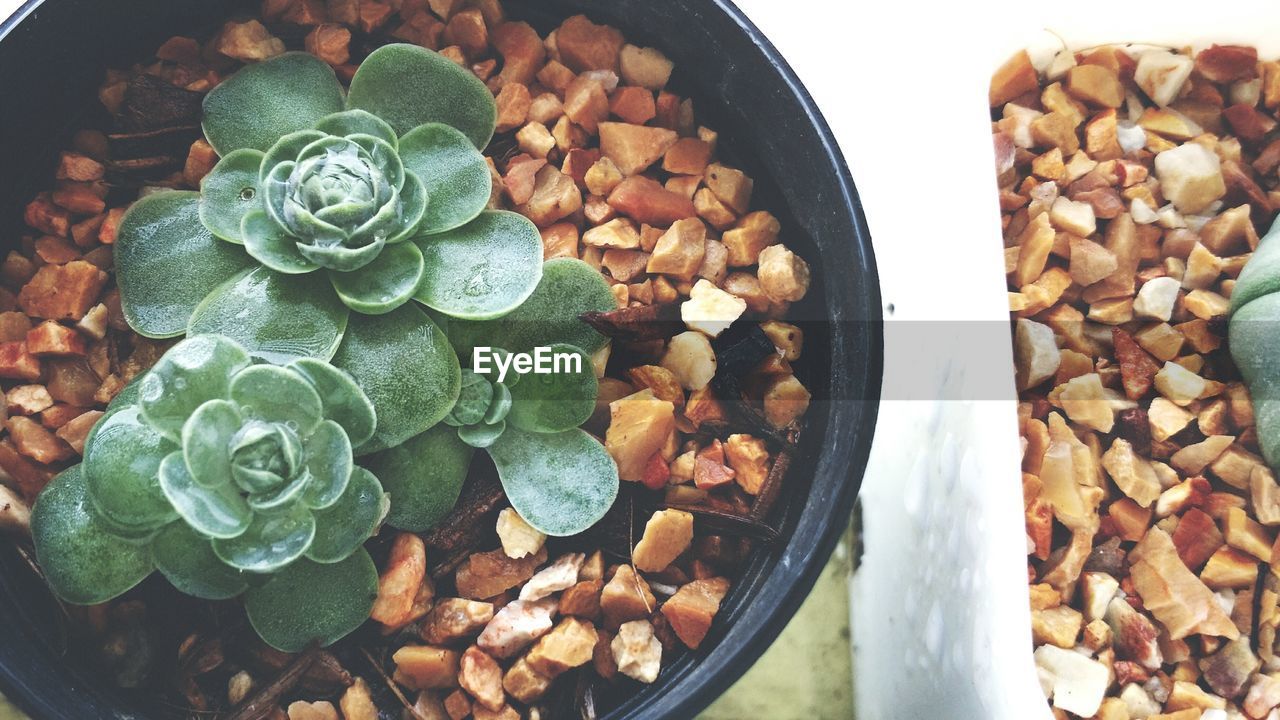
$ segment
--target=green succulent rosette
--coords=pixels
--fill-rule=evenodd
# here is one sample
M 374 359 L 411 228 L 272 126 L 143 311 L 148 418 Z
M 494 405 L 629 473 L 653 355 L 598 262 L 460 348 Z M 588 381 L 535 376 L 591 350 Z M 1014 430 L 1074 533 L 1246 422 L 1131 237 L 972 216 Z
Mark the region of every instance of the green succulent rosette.
M 579 428 L 594 412 L 599 385 L 589 355 L 604 346 L 606 339 L 577 318 L 579 313 L 616 307 L 613 297 L 600 274 L 580 260 L 559 259 L 546 262 L 541 284 L 528 301 L 502 319 L 476 323 L 449 322 L 449 333 L 461 339 L 459 354 L 473 359 L 475 347 L 488 348 L 491 356 L 509 355 L 508 351 L 577 358 L 577 364 L 562 363 L 557 372 L 519 374 L 512 368 L 500 380 L 496 362 L 463 371 L 458 398 L 440 424 L 403 444 L 372 456 L 367 463 L 394 499 L 387 522 L 403 529 L 423 531 L 441 521 L 456 503 L 477 450 L 485 451 L 493 462 L 510 503 L 528 523 L 547 535 L 566 536 L 585 531 L 603 517 L 617 496 L 619 481 L 616 464 L 598 440 Z
M 386 475 L 389 491 L 397 499 L 388 522 L 424 530 L 452 509 L 476 450 L 486 451 L 494 463 L 511 506 L 532 526 L 547 535 L 564 536 L 582 532 L 600 520 L 612 505 L 620 486 L 616 464 L 600 442 L 578 428 L 594 412 L 598 383 L 586 352 L 569 345 L 554 345 L 546 351 L 579 359 L 576 371 L 543 375 L 510 373 L 500 382 L 494 372 L 484 374 L 464 369 L 460 398 L 441 424 L 423 436 L 371 459 L 371 468 Z M 424 473 L 419 463 L 431 457 L 434 465 Z
M 374 472 L 392 499 L 388 523 L 421 531 L 439 522 L 456 503 L 477 447 L 492 457 L 516 509 L 547 534 L 572 534 L 595 522 L 617 493 L 617 470 L 598 441 L 577 428 L 594 407 L 595 378 L 506 384 L 461 371 L 476 346 L 502 347 L 517 353 L 564 344 L 590 355 L 606 341 L 578 318 L 580 312 L 614 308 L 614 298 L 598 271 L 577 260 L 542 261 L 541 234 L 529 220 L 515 213 L 487 210 L 493 184 L 483 153 L 494 132 L 497 110 L 491 93 L 473 74 L 434 52 L 410 45 L 387 45 L 365 59 L 345 91 L 331 67 L 307 53 L 289 53 L 243 68 L 205 98 L 202 129 L 221 159 L 196 192 L 152 193 L 131 206 L 117 233 L 115 264 L 123 314 L 133 329 L 148 338 L 219 335 L 242 345 L 248 357 L 293 371 L 327 362 L 353 380 L 371 403 L 378 421 L 367 438 L 352 436 L 352 453 Z M 284 429 L 245 429 L 239 456 L 247 462 L 265 451 L 279 466 L 240 474 L 240 481 L 266 483 L 260 491 L 289 492 L 270 478 L 289 476 L 298 449 Z M 467 420 L 481 398 L 490 422 Z M 560 397 L 571 384 L 580 395 Z
M 351 376 L 322 361 L 306 358 L 281 366 L 254 363 L 247 350 L 231 339 L 205 334 L 178 342 L 157 364 L 117 398 L 86 439 L 83 462 L 59 475 L 40 496 L 33 510 L 32 525 L 37 557 L 54 591 L 68 603 L 101 603 L 130 589 L 157 568 L 179 591 L 208 600 L 244 596 L 250 622 L 268 644 L 294 652 L 311 642 L 332 643 L 367 620 L 376 592 L 376 569 L 364 546 L 387 511 L 387 498 L 376 476 L 354 464 L 354 449 L 374 437 L 377 420 L 372 403 Z M 291 588 L 307 586 L 344 589 L 342 593 L 285 593 Z
M 542 248 L 538 228 L 518 213 L 486 210 L 493 186 L 482 150 L 493 135 L 497 112 L 492 94 L 473 74 L 436 53 L 413 45 L 394 44 L 377 49 L 360 66 L 346 91 L 329 65 L 307 53 L 288 53 L 241 69 L 205 96 L 203 132 L 221 158 L 197 192 L 162 192 L 139 199 L 121 221 L 114 253 L 123 314 L 135 332 L 153 339 L 215 333 L 238 341 L 256 358 L 281 365 L 304 356 L 334 363 L 359 379 L 383 421 L 365 452 L 392 447 L 438 423 L 456 399 L 461 370 L 436 322 L 428 316 L 484 322 L 507 314 L 531 297 L 542 275 Z M 423 380 L 426 387 L 404 388 L 400 380 L 409 374 Z

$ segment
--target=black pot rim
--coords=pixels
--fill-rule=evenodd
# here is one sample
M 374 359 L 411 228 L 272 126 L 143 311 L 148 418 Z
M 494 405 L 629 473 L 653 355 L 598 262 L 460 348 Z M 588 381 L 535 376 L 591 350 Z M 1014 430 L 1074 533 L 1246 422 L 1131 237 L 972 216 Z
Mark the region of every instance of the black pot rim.
M 740 617 L 709 651 L 700 652 L 692 663 L 685 659 L 682 670 L 671 674 L 666 667 L 658 682 L 629 700 L 609 717 L 613 720 L 661 717 L 692 718 L 736 682 L 776 639 L 816 583 L 850 519 L 869 454 L 879 405 L 883 360 L 881 303 L 875 259 L 866 222 L 851 173 L 831 129 L 798 76 L 764 34 L 729 0 L 704 0 L 711 10 L 727 18 L 754 46 L 776 73 L 805 115 L 799 119 L 817 132 L 822 158 L 835 173 L 839 192 L 833 208 L 846 215 L 857 241 L 862 242 L 862 280 L 874 281 L 864 290 L 868 317 L 844 319 L 868 325 L 866 341 L 854 363 L 860 370 L 851 374 L 844 405 L 857 405 L 856 409 L 832 407 L 827 438 L 836 433 L 853 441 L 823 447 L 823 466 L 817 473 L 846 472 L 845 480 L 837 483 L 834 496 L 819 499 L 822 511 L 802 521 L 812 528 L 813 544 L 801 546 L 790 536 L 780 558 L 758 584 L 767 583 L 780 594 L 754 619 L 760 621 L 754 630 L 739 628 Z M 0 685 L 12 701 L 35 718 L 65 718 L 70 703 L 80 709 L 95 708 L 94 717 L 142 719 L 139 715 L 109 709 L 113 703 L 91 678 L 64 664 L 53 671 L 16 660 L 23 656 L 0 650 Z M 0 43 L 40 7 L 46 0 L 28 0 L 0 25 Z M 0 580 L 0 616 L 22 617 L 14 585 Z M 840 301 L 833 286 L 841 280 L 833 277 L 826 283 L 827 305 Z M 753 597 L 748 605 L 759 606 L 770 598 Z M 701 665 L 712 665 L 706 672 L 697 672 Z M 833 357 L 843 348 L 832 345 Z

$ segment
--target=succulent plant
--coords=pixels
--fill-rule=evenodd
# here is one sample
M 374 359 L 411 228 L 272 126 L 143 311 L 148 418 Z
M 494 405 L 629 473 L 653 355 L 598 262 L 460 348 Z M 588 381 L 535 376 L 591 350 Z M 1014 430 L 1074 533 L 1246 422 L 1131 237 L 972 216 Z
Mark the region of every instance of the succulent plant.
M 563 536 L 581 533 L 603 517 L 615 499 L 620 484 L 616 465 L 599 441 L 578 428 L 594 412 L 598 386 L 590 360 L 582 350 L 568 345 L 554 345 L 548 351 L 580 358 L 582 371 L 543 375 L 510 373 L 502 383 L 492 376 L 464 370 L 460 399 L 440 426 L 372 460 L 371 466 L 396 479 L 404 475 L 399 468 L 431 459 L 433 479 L 454 478 L 455 482 L 434 482 L 426 491 L 408 492 L 409 503 L 429 501 L 447 513 L 469 469 L 474 449 L 484 449 L 492 458 L 509 501 L 527 523 L 548 535 Z M 402 526 L 432 519 L 430 514 L 397 504 L 391 522 Z M 452 489 L 453 498 L 436 499 L 445 489 Z
M 523 353 L 541 348 L 550 355 L 578 356 L 576 373 L 563 366 L 558 373 L 542 374 L 509 372 L 501 381 L 492 365 L 484 373 L 464 369 L 458 398 L 440 425 L 400 445 L 372 456 L 367 462 L 394 499 L 387 522 L 407 530 L 426 530 L 444 517 L 453 507 L 469 471 L 475 450 L 484 449 L 493 461 L 510 503 L 528 523 L 547 535 L 564 536 L 584 531 L 604 516 L 616 497 L 619 481 L 616 464 L 598 440 L 578 428 L 593 414 L 599 385 L 589 354 L 604 346 L 604 338 L 576 318 L 581 311 L 614 308 L 613 296 L 598 272 L 578 260 L 559 259 L 546 262 L 542 281 L 530 300 L 502 319 L 469 325 L 452 320 L 448 331 L 460 339 L 459 353 L 470 357 L 475 346 L 491 346 L 493 354 L 508 354 L 504 348 Z
M 464 414 L 462 361 L 479 344 L 520 352 L 563 343 L 592 354 L 605 340 L 578 319 L 579 312 L 614 308 L 614 298 L 599 272 L 578 260 L 542 261 L 542 238 L 533 223 L 516 213 L 486 210 L 492 187 L 488 165 L 481 152 L 495 132 L 496 108 L 492 94 L 473 74 L 436 53 L 411 45 L 387 45 L 367 56 L 344 91 L 331 67 L 307 53 L 288 53 L 242 69 L 206 95 L 202 129 L 221 159 L 196 192 L 171 191 L 148 195 L 130 207 L 117 232 L 115 264 L 123 314 L 134 330 L 147 337 L 221 335 L 241 343 L 251 357 L 293 369 L 310 362 L 327 362 L 350 375 L 372 403 L 378 421 L 370 436 L 352 445 L 394 500 L 387 521 L 404 529 L 426 529 L 444 517 L 456 502 L 476 447 L 485 441 L 520 512 L 553 535 L 587 527 L 616 494 L 617 474 L 600 444 L 577 428 L 581 408 L 594 405 L 576 396 L 558 402 L 573 409 L 573 424 L 549 424 L 534 408 L 552 411 L 560 386 L 513 394 L 509 417 L 460 429 L 440 424 L 451 412 Z M 287 433 L 255 430 L 245 441 L 246 458 L 266 446 L 284 462 L 293 447 Z M 483 387 L 469 374 L 468 398 Z M 574 484 L 575 476 L 587 473 L 587 486 Z
M 365 452 L 394 446 L 438 423 L 456 399 L 461 370 L 438 326 L 419 306 L 429 308 L 435 316 L 480 321 L 502 316 L 522 304 L 539 285 L 543 248 L 537 227 L 518 213 L 486 210 L 492 187 L 488 165 L 481 152 L 495 131 L 496 107 L 491 92 L 470 72 L 438 54 L 416 46 L 397 44 L 376 49 L 360 66 L 345 93 L 332 68 L 309 53 L 288 53 L 241 69 L 205 96 L 203 119 L 204 136 L 221 157 L 197 193 L 174 191 L 148 195 L 130 207 L 117 232 L 115 263 L 123 313 L 135 331 L 150 338 L 216 333 L 240 341 L 254 357 L 282 365 L 302 356 L 331 361 L 357 378 L 375 404 L 381 423 Z M 401 383 L 407 375 L 422 379 L 412 388 Z
M 224 599 L 244 594 L 249 620 L 267 642 L 283 650 L 295 651 L 315 639 L 327 644 L 347 634 L 366 619 L 376 593 L 376 570 L 363 545 L 386 513 L 387 499 L 376 476 L 354 464 L 353 448 L 372 438 L 377 422 L 373 406 L 351 376 L 317 359 L 301 358 L 283 366 L 255 364 L 244 347 L 222 336 L 200 335 L 180 342 L 116 399 L 86 440 L 83 462 L 57 477 L 35 503 L 32 524 L 37 556 L 54 590 L 69 603 L 99 603 L 123 593 L 157 569 L 179 590 L 201 598 Z M 344 592 L 297 592 L 298 588 L 328 586 L 332 582 Z
M 1280 222 L 1276 223 L 1261 240 L 1238 278 L 1230 300 L 1229 349 L 1249 389 L 1253 405 L 1260 449 L 1272 468 L 1280 468 Z

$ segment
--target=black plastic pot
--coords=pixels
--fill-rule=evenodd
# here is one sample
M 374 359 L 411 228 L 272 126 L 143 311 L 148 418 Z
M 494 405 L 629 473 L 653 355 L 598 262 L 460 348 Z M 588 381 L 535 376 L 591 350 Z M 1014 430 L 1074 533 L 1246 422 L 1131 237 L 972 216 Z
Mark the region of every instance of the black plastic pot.
M 700 121 L 720 131 L 725 155 L 756 178 L 756 202 L 781 218 L 787 243 L 810 260 L 816 279 L 808 300 L 796 309 L 807 329 L 805 354 L 797 369 L 816 397 L 800 459 L 793 466 L 784 503 L 775 513 L 783 540 L 755 553 L 734 586 L 703 648 L 664 668 L 661 678 L 613 712 L 609 718 L 690 718 L 729 687 L 773 641 L 808 593 L 848 521 L 869 453 L 879 399 L 882 364 L 881 302 L 872 246 L 852 179 L 827 126 L 805 89 L 765 37 L 727 0 L 507 0 L 508 10 L 547 31 L 561 18 L 578 11 L 622 28 L 630 41 L 661 47 L 677 64 L 676 89 L 694 98 Z M 104 68 L 149 59 L 162 41 L 173 34 L 207 34 L 229 13 L 249 6 L 237 0 L 32 0 L 0 27 L 0 131 L 0 239 L 13 245 L 22 234 L 22 206 L 50 183 L 57 150 L 95 107 L 95 92 Z M 13 546 L 5 542 L 0 550 L 0 683 L 7 694 L 36 718 L 159 718 L 171 716 L 145 695 L 120 692 L 73 658 L 60 656 L 56 604 Z

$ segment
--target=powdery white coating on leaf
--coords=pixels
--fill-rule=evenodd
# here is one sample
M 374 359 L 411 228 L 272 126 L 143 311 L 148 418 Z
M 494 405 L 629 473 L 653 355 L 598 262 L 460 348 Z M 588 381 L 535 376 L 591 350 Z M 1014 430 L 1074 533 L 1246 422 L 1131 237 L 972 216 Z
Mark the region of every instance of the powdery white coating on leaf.
M 474 346 L 501 347 L 511 352 L 531 352 L 535 347 L 566 343 L 591 354 L 603 346 L 608 340 L 578 318 L 582 312 L 616 310 L 617 303 L 607 283 L 599 272 L 582 261 L 570 258 L 557 258 L 542 263 L 542 277 L 534 291 L 523 303 L 502 317 L 486 321 L 455 319 L 449 323 L 449 336 L 459 354 L 470 358 Z
M 311 384 L 299 375 L 285 368 L 269 365 L 256 365 L 245 369 L 233 377 L 229 388 L 230 398 L 247 418 L 272 423 L 284 423 L 303 436 L 311 433 L 321 423 L 323 407 L 319 396 Z
M 234 538 L 213 540 L 213 548 L 218 557 L 231 566 L 258 573 L 266 573 L 278 571 L 299 559 L 311 544 L 316 533 L 316 522 L 312 512 L 296 502 L 279 514 L 257 513 L 246 531 Z
M 374 51 L 360 66 L 352 80 L 347 101 L 348 108 L 366 110 L 386 121 L 401 136 L 426 123 L 443 123 L 458 129 L 479 149 L 488 146 L 496 124 L 496 104 L 487 87 L 472 73 L 433 51 L 407 44 L 391 44 Z
M 383 120 L 366 111 L 356 109 L 341 112 L 325 117 L 316 124 L 316 130 L 332 135 L 343 137 L 357 134 L 370 135 L 381 139 L 394 147 L 398 147 L 399 141 L 393 128 Z
M 334 421 L 344 428 L 353 446 L 357 448 L 371 437 L 376 427 L 377 421 L 372 403 L 350 375 L 322 361 L 312 358 L 303 358 L 288 364 L 290 369 L 306 378 L 321 397 L 324 417 Z
M 291 52 L 245 67 L 212 90 L 203 101 L 203 129 L 208 141 L 220 155 L 225 156 L 236 149 L 249 148 L 266 151 L 281 137 L 292 132 L 312 127 L 324 117 L 343 110 L 342 90 L 333 68 L 309 53 Z
M 408 241 L 386 247 L 370 264 L 351 272 L 330 272 L 330 278 L 334 288 L 341 300 L 355 312 L 371 315 L 385 314 L 399 307 L 412 298 L 424 274 L 424 259 L 418 247 Z
M 261 267 L 254 267 L 235 276 L 208 294 L 192 315 L 189 330 L 190 334 L 213 333 L 224 335 L 242 344 L 254 356 L 272 363 L 283 364 L 300 357 L 315 357 L 325 361 L 332 357 L 346 331 L 349 312 L 333 291 L 326 277 L 318 273 L 296 276 L 284 276 Z
M 481 153 L 461 131 L 442 123 L 429 123 L 411 130 L 399 142 L 400 155 L 406 169 L 422 181 L 429 200 L 420 230 L 424 234 L 433 234 L 463 226 L 478 216 L 488 203 L 492 190 L 492 182 L 487 162 Z
M 180 452 L 174 452 L 164 458 L 160 465 L 159 476 L 160 484 L 165 496 L 188 526 L 209 538 L 232 538 L 246 532 L 253 518 L 253 511 L 239 494 L 228 484 L 208 488 L 198 485 L 192 477 Z
M 132 543 L 112 534 L 93 513 L 80 466 L 74 466 L 54 479 L 41 494 L 32 511 L 32 534 L 37 560 L 48 582 L 60 598 L 75 604 L 96 604 L 118 596 L 138 584 L 151 573 L 153 566 L 150 554 L 145 545 Z
M 314 512 L 317 523 L 317 533 L 306 555 L 309 559 L 323 563 L 336 562 L 347 558 L 372 536 L 382 515 L 385 497 L 382 487 L 377 478 L 367 470 L 357 467 L 353 471 L 341 497 L 329 507 Z
M 184 334 L 195 309 L 210 292 L 229 278 L 257 264 L 239 246 L 216 239 L 204 226 L 199 219 L 199 197 L 198 193 L 172 191 L 150 195 L 133 204 L 121 222 L 113 252 L 122 311 L 129 325 L 142 336 L 154 338 L 167 338 Z
M 617 467 L 613 459 L 596 439 L 577 428 L 554 434 L 528 433 L 511 426 L 489 450 L 511 504 L 530 525 L 549 536 L 566 536 L 583 532 L 601 519 L 608 511 L 617 495 L 619 484 Z
M 142 378 L 139 385 L 139 405 L 146 422 L 172 439 L 177 440 L 188 418 L 205 402 L 226 397 L 232 376 L 250 364 L 250 358 L 243 348 L 223 337 L 205 335 L 188 338 L 171 348 Z
M 222 400 L 213 400 L 203 404 L 188 418 L 182 429 L 182 443 L 185 462 L 196 483 L 203 486 L 211 486 L 224 480 L 232 473 L 230 446 L 232 439 L 243 423 L 242 415 L 232 402 Z
M 202 223 L 217 237 L 232 243 L 243 245 L 245 239 L 241 228 L 244 218 L 252 211 L 262 209 L 262 195 L 258 180 L 264 156 L 260 150 L 242 149 L 226 155 L 202 181 L 199 213 Z
M 439 422 L 448 413 L 458 396 L 462 376 L 458 360 L 440 329 L 419 309 L 410 303 L 383 316 L 356 316 L 331 362 L 351 375 L 374 404 L 379 425 L 372 439 L 359 449 L 363 455 L 398 445 Z
M 441 423 L 397 446 L 368 457 L 364 462 L 379 479 L 392 500 L 387 523 L 403 530 L 419 532 L 430 529 L 446 517 L 455 505 L 468 473 L 474 449 L 460 440 L 455 428 Z
M 176 514 L 161 489 L 158 477 L 159 466 L 164 457 L 177 449 L 177 445 L 146 424 L 136 406 L 107 413 L 99 422 L 85 450 L 85 484 L 97 510 L 112 522 L 131 529 L 141 530 L 157 528 L 176 518 Z
M 255 208 L 242 217 L 241 236 L 244 240 L 245 251 L 265 266 L 277 272 L 288 274 L 304 274 L 317 270 L 320 266 L 308 258 L 299 250 L 297 241 L 283 230 L 270 216 L 265 209 Z
M 285 652 L 300 652 L 313 640 L 326 647 L 357 628 L 368 618 L 377 594 L 377 569 L 366 551 L 360 549 L 339 563 L 323 564 L 304 559 L 275 575 L 261 586 L 249 590 L 245 595 L 245 606 L 250 624 L 269 645 Z
M 572 346 L 560 344 L 549 347 L 551 353 L 577 356 L 581 360 L 577 372 L 563 370 L 546 374 L 531 374 L 510 390 L 513 397 L 509 423 L 523 430 L 540 433 L 559 432 L 578 427 L 587 421 L 594 412 L 599 386 L 591 361 L 582 351 Z
M 427 267 L 415 297 L 421 302 L 452 317 L 479 320 L 501 316 L 520 306 L 535 292 L 543 273 L 541 238 L 538 229 L 529 220 L 518 214 L 504 211 L 486 211 L 462 227 L 435 235 L 416 238 L 415 243 L 422 249 Z
M 203 599 L 220 600 L 235 597 L 248 588 L 247 574 L 226 565 L 214 554 L 209 540 L 200 536 L 184 523 L 174 522 L 162 529 L 151 544 L 151 551 L 156 566 L 170 583 L 181 592 Z
M 330 420 L 324 420 L 306 441 L 304 461 L 311 478 L 300 499 L 303 503 L 314 510 L 327 508 L 338 502 L 346 490 L 354 468 L 352 447 L 348 437 L 340 425 Z

